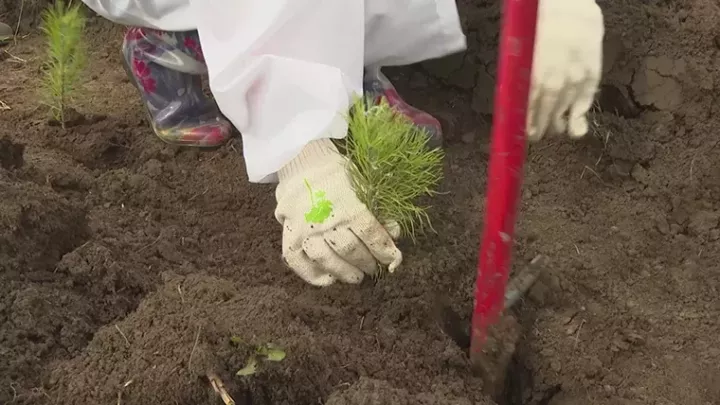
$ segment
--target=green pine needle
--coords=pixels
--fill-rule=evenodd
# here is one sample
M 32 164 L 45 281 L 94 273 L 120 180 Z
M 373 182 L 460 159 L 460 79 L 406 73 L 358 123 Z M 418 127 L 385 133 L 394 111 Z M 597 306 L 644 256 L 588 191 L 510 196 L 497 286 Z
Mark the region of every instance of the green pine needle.
M 78 3 L 74 5 L 70 4 L 66 6 L 64 1 L 58 0 L 42 12 L 42 25 L 41 29 L 45 35 L 47 51 L 44 75 L 40 89 L 43 102 L 50 106 L 52 117 L 65 127 L 67 109 L 77 90 L 86 62 L 86 48 L 83 36 L 86 20 Z
M 360 98 L 354 103 L 349 116 L 349 133 L 344 146 L 345 152 L 353 164 L 350 168 L 351 177 L 355 191 L 358 197 L 382 223 L 396 221 L 400 227 L 401 235 L 416 240 L 416 235 L 428 228 L 432 229 L 431 222 L 427 212 L 428 207 L 416 205 L 417 197 L 435 195 L 437 186 L 442 178 L 443 170 L 442 165 L 444 153 L 440 148 L 430 149 L 427 144 L 429 139 L 425 131 L 417 127 L 407 118 L 395 112 L 383 98 L 382 104 L 366 109 L 364 100 Z

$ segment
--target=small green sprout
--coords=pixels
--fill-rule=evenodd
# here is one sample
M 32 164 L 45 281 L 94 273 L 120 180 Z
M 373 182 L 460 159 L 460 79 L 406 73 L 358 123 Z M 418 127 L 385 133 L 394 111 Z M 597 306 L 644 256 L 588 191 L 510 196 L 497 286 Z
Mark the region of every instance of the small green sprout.
M 279 362 L 285 359 L 286 355 L 285 351 L 278 346 L 271 343 L 267 343 L 256 347 L 254 352 L 248 359 L 244 367 L 236 372 L 236 376 L 248 376 L 253 375 L 260 371 L 261 371 L 263 363 L 268 362 Z M 239 344 L 243 343 L 242 339 L 235 337 L 231 337 L 231 342 L 235 344 Z
M 382 223 L 398 223 L 401 236 L 408 236 L 415 242 L 417 234 L 432 226 L 426 207 L 417 205 L 416 201 L 421 196 L 432 196 L 437 194 L 436 188 L 441 180 L 443 172 L 442 164 L 444 153 L 440 148 L 431 149 L 428 145 L 429 138 L 425 131 L 417 127 L 407 118 L 395 112 L 384 99 L 380 104 L 366 109 L 366 103 L 362 98 L 358 98 L 352 107 L 348 118 L 349 133 L 344 145 L 345 154 L 351 161 L 350 174 L 354 189 L 358 197 Z
M 283 349 L 275 345 L 269 343 L 262 346 L 257 349 L 257 353 L 262 356 L 268 361 L 275 362 L 279 362 L 285 359 L 286 355 Z
M 236 372 L 237 377 L 238 376 L 249 376 L 255 374 L 258 370 L 258 362 L 257 358 L 253 356 L 249 358 L 245 366 L 241 369 Z
M 44 103 L 50 106 L 52 117 L 65 128 L 68 106 L 77 90 L 86 62 L 86 48 L 83 36 L 86 20 L 80 7 L 81 3 L 72 4 L 72 2 L 66 6 L 64 1 L 58 0 L 42 12 L 42 25 L 41 30 L 45 34 L 47 51 L 47 58 L 44 75 L 40 88 L 42 98 Z

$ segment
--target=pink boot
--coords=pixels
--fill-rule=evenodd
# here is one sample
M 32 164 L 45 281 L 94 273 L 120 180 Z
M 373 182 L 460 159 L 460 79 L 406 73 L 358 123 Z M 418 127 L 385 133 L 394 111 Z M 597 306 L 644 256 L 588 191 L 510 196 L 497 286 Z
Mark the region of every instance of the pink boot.
M 223 117 L 215 103 L 203 94 L 200 74 L 206 73 L 206 67 L 196 31 L 178 32 L 167 32 L 135 27 L 128 30 L 124 38 L 123 51 L 126 70 L 131 80 L 140 92 L 154 131 L 161 140 L 171 144 L 207 148 L 217 147 L 226 143 L 232 135 L 232 125 Z
M 442 128 L 440 122 L 431 115 L 410 105 L 401 98 L 397 91 L 387 77 L 381 72 L 379 68 L 369 68 L 365 70 L 364 82 L 363 84 L 365 96 L 371 98 L 378 105 L 383 97 L 388 103 L 392 107 L 399 113 L 404 115 L 425 131 L 429 137 L 428 145 L 432 148 L 441 147 L 443 142 Z

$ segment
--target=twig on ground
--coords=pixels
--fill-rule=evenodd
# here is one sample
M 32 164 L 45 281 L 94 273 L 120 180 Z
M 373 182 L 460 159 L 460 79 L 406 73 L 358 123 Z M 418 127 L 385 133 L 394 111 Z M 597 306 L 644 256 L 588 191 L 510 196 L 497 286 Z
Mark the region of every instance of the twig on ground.
M 129 347 L 130 345 L 130 343 L 127 337 L 119 327 L 116 323 L 115 327 L 116 329 L 123 338 L 125 341 L 127 346 Z
M 15 402 L 16 401 L 18 396 L 17 391 L 15 387 L 15 383 L 10 383 L 10 389 L 11 389 L 13 393 L 13 397 L 11 402 Z
M 201 330 L 201 325 L 198 325 L 198 329 L 195 338 L 194 342 L 188 361 L 188 370 L 191 371 L 191 368 L 193 356 L 198 344 Z
M 0 111 L 9 110 L 13 109 L 7 104 L 4 101 L 0 100 Z
M 181 299 L 181 303 L 185 304 L 184 297 L 181 287 L 181 286 L 182 285 L 178 284 L 177 289 Z
M 133 383 L 133 380 L 129 380 L 127 381 L 126 381 L 118 392 L 117 401 L 117 405 L 121 405 L 122 401 L 122 396 L 124 389 Z
M 137 253 L 141 252 L 157 243 L 160 239 L 162 235 L 162 231 L 155 240 L 147 245 L 146 245 L 138 250 Z
M 8 51 L 7 50 L 3 50 L 3 52 L 7 54 L 9 57 L 11 62 L 20 63 L 27 63 L 27 60 L 21 58 L 14 55 Z
M 598 139 L 602 140 L 603 144 L 602 150 L 595 162 L 594 167 L 597 168 L 606 154 L 610 138 L 612 134 L 611 130 L 606 130 L 604 135 L 602 135 L 600 122 L 598 122 L 597 118 L 597 114 L 591 114 L 591 128 L 592 136 Z M 593 111 L 601 111 L 601 109 L 598 102 L 596 101 L 593 106 Z M 583 168 L 583 175 L 585 171 Z
M 580 332 L 586 320 L 582 319 L 577 331 L 576 330 L 576 335 L 574 339 L 575 343 L 574 344 L 573 350 L 576 350 L 579 343 L 579 338 Z
M 206 375 L 211 386 L 216 393 L 220 396 L 225 405 L 235 405 L 235 401 L 229 394 L 225 388 L 223 383 L 217 375 L 210 373 Z
M 693 157 L 690 163 L 690 168 L 689 172 L 690 182 L 692 183 L 694 179 L 693 180 L 694 169 L 695 157 Z
M 581 174 L 580 179 L 583 179 L 586 171 L 591 171 L 589 172 L 593 173 L 603 184 L 604 182 L 602 178 L 596 171 L 589 167 L 590 166 L 585 165 Z
M 603 148 L 594 165 L 597 169 L 598 166 L 601 162 L 607 150 L 607 146 L 612 132 L 608 131 L 607 132 L 603 140 Z
M 109 145 L 121 148 L 130 149 L 132 148 L 129 146 L 116 143 L 112 142 L 108 142 Z
M 42 395 L 47 398 L 50 399 L 52 399 L 43 388 L 39 387 L 35 387 L 37 388 L 32 388 L 31 391 L 34 395 Z
M 25 1 L 21 0 L 19 13 L 17 22 L 16 27 L 13 38 L 13 41 L 16 46 L 17 43 L 17 39 L 21 22 L 24 8 Z
M 197 198 L 204 195 L 209 191 L 209 187 L 207 187 L 203 192 L 199 193 L 197 193 L 189 198 L 188 201 L 188 202 L 192 201 Z

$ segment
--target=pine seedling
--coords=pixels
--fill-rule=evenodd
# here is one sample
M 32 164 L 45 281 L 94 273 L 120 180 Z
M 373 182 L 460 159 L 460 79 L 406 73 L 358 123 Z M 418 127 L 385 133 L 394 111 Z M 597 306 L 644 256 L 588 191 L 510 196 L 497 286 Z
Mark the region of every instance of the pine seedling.
M 86 49 L 83 36 L 86 20 L 79 3 L 73 5 L 71 1 L 66 7 L 64 0 L 58 0 L 42 12 L 42 31 L 45 35 L 47 51 L 44 76 L 40 88 L 43 102 L 50 107 L 52 118 L 60 123 L 64 129 L 68 107 L 77 91 L 86 61 Z
M 431 196 L 437 194 L 436 188 L 442 178 L 443 171 L 442 164 L 444 154 L 440 148 L 432 149 L 427 146 L 429 138 L 425 131 L 417 127 L 406 117 L 394 111 L 384 99 L 380 104 L 367 108 L 371 103 L 359 98 L 354 103 L 348 118 L 349 133 L 344 146 L 344 152 L 351 162 L 350 174 L 354 189 L 360 201 L 366 205 L 379 221 L 386 224 L 396 222 L 399 227 L 402 236 L 416 240 L 416 235 L 428 228 L 432 229 L 431 222 L 427 212 L 428 207 L 417 205 L 417 199 L 422 196 Z

